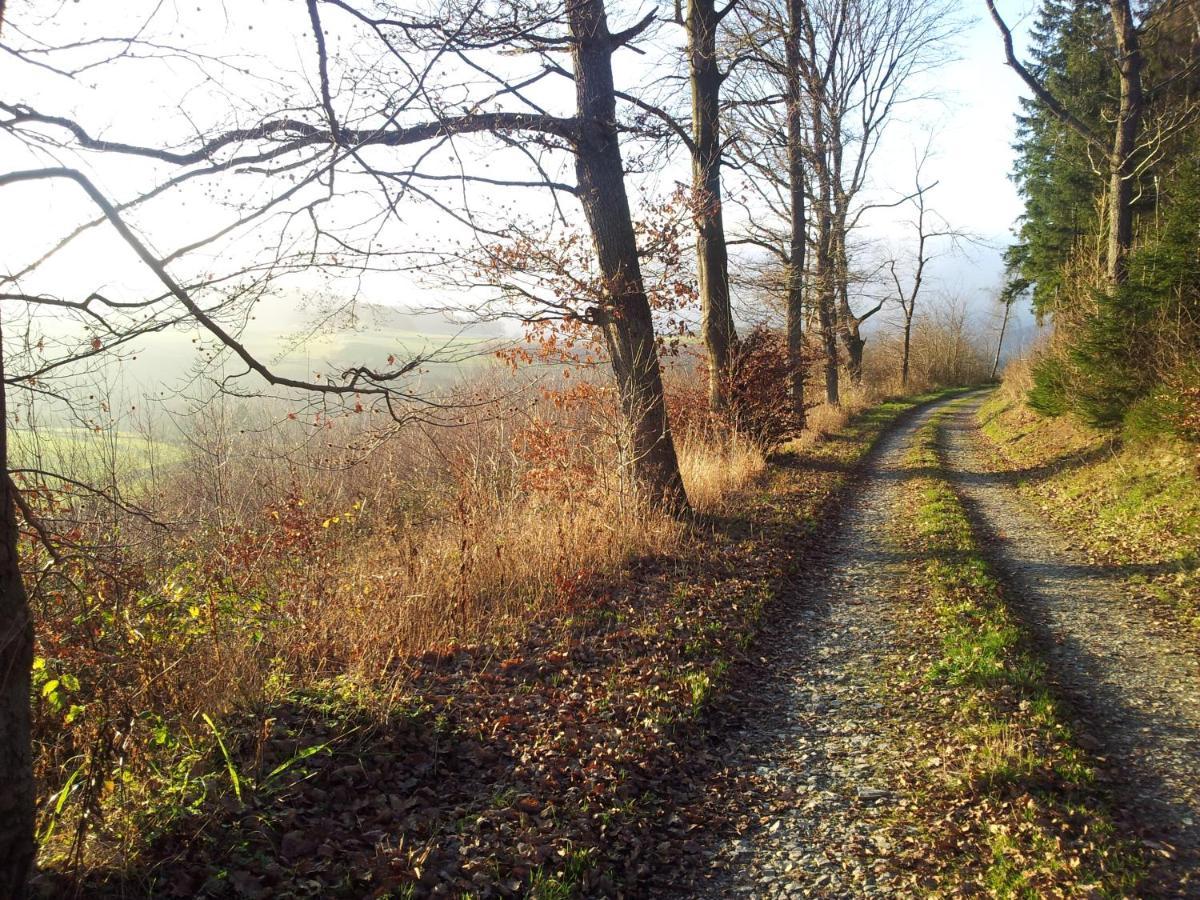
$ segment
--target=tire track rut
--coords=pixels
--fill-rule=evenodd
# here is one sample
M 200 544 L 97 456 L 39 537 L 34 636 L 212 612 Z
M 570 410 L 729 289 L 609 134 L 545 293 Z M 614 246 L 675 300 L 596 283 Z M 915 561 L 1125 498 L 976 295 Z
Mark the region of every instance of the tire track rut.
M 1182 641 L 1164 632 L 1127 593 L 1121 568 L 1093 564 L 1069 548 L 1067 540 L 1021 501 L 1008 475 L 994 473 L 987 464 L 975 415 L 986 394 L 959 407 L 947 418 L 943 440 L 949 474 L 966 505 L 995 568 L 1009 586 L 1009 596 L 1038 641 L 1049 668 L 1048 678 L 1074 709 L 1080 744 L 1097 755 L 1120 807 L 1117 812 L 1124 825 L 1143 839 L 1156 861 L 1149 887 L 1165 896 L 1200 896 L 1200 662 Z

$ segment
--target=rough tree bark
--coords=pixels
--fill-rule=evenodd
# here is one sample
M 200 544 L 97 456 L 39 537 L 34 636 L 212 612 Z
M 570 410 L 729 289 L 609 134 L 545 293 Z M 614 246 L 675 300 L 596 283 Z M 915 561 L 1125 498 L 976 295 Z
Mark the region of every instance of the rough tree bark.
M 840 304 L 838 322 L 838 329 L 846 354 L 846 365 L 847 375 L 852 385 L 861 385 L 863 371 L 863 356 L 866 340 L 861 335 L 861 320 L 851 313 L 847 304 Z
M 911 308 L 906 308 L 904 315 L 903 344 L 901 374 L 901 381 L 902 387 L 907 388 L 910 376 L 911 342 L 911 338 L 913 315 Z
M 804 286 L 807 246 L 806 200 L 805 196 L 803 102 L 800 69 L 800 28 L 803 0 L 788 0 L 788 16 L 785 52 L 787 93 L 786 100 L 788 173 L 790 205 L 790 227 L 786 315 L 788 359 L 791 380 L 790 393 L 794 415 L 803 423 L 805 416 L 804 384 L 806 373 L 803 338 L 804 306 Z
M 20 575 L 17 551 L 17 531 L 11 482 L 8 476 L 6 393 L 4 379 L 2 326 L 0 322 L 0 486 L 0 896 L 13 899 L 25 896 L 26 883 L 34 858 L 34 785 L 32 760 L 30 697 L 33 650 L 33 628 L 28 600 Z
M 709 369 L 710 407 L 719 411 L 725 407 L 730 364 L 738 342 L 732 316 L 728 272 L 728 254 L 723 221 L 721 172 L 723 156 L 720 127 L 720 91 L 724 76 L 718 65 L 716 42 L 717 31 L 722 14 L 717 13 L 715 0 L 689 0 L 686 24 L 692 105 L 692 168 L 697 238 L 697 267 L 701 309 L 701 327 Z
M 621 406 L 629 429 L 634 472 L 651 502 L 679 514 L 689 509 L 669 426 L 650 306 L 644 289 L 616 125 L 616 101 L 611 62 L 614 44 L 608 28 L 603 0 L 569 0 L 566 10 L 571 31 L 579 127 L 576 161 L 579 195 L 594 238 L 598 260 L 610 294 L 610 308 L 597 312 L 617 383 Z
M 837 273 L 834 258 L 834 226 L 833 222 L 831 173 L 825 163 L 828 159 L 824 133 L 825 125 L 820 100 L 813 98 L 813 154 L 819 188 L 816 200 L 817 219 L 814 280 L 817 288 L 816 304 L 825 360 L 826 402 L 834 407 L 840 405 L 839 354 L 837 343 Z
M 1111 284 L 1120 285 L 1125 281 L 1126 256 L 1133 240 L 1133 158 L 1139 134 L 1144 105 L 1142 82 L 1143 61 L 1129 0 L 1113 0 L 1110 6 L 1118 57 L 1118 68 L 1120 75 L 1120 97 L 1112 150 L 1109 159 L 1110 191 L 1106 273 Z
M 826 395 L 826 402 L 832 406 L 840 406 L 839 365 L 839 352 L 837 344 L 835 302 L 834 297 L 836 290 L 832 269 L 827 263 L 827 258 L 825 254 L 818 252 L 814 278 L 817 288 L 817 314 L 824 354 L 824 367 Z
M 0 309 L 0 896 L 18 898 L 25 896 L 26 883 L 34 858 L 34 786 L 32 758 L 30 697 L 33 650 L 33 630 L 28 600 L 19 571 L 15 510 L 8 473 L 6 384 L 4 380 L 3 323 Z M 0 0 L 0 30 L 3 26 L 5 2 Z

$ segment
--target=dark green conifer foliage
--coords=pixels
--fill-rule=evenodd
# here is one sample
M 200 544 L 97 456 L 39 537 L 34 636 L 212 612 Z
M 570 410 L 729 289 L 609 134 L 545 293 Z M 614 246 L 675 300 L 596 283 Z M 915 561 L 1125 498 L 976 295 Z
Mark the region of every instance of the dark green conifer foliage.
M 1013 175 L 1025 197 L 1027 206 L 1018 231 L 1018 241 L 1008 250 L 1007 259 L 1015 292 L 1031 291 L 1035 312 L 1041 317 L 1053 313 L 1064 296 L 1064 271 L 1072 253 L 1097 240 L 1102 227 L 1096 203 L 1104 188 L 1104 178 L 1088 155 L 1084 140 L 1033 101 L 1022 100 L 1024 114 L 1018 117 L 1017 159 Z M 1111 63 L 1110 39 L 1104 6 L 1094 0 L 1049 0 L 1043 6 L 1033 33 L 1033 71 L 1083 122 L 1103 131 L 1102 115 L 1115 93 L 1116 75 Z
M 1154 407 L 1172 406 L 1171 389 L 1187 376 L 1188 359 L 1200 362 L 1200 158 L 1193 152 L 1175 172 L 1160 200 L 1159 226 L 1152 231 L 1144 221 L 1142 242 L 1130 256 L 1129 278 L 1115 296 L 1101 298 L 1096 313 L 1087 320 L 1070 359 L 1078 371 L 1075 407 L 1087 421 L 1106 427 L 1123 423 L 1128 412 L 1137 408 L 1142 429 L 1170 426 L 1171 411 Z
M 1020 117 L 1014 177 L 1027 201 L 1015 244 L 1008 252 L 1011 294 L 1029 293 L 1037 316 L 1052 318 L 1056 331 L 1055 350 L 1035 363 L 1029 403 L 1045 415 L 1072 413 L 1102 428 L 1123 425 L 1142 433 L 1169 430 L 1190 434 L 1177 423 L 1195 421 L 1197 412 L 1188 405 L 1200 384 L 1200 125 L 1191 111 L 1200 90 L 1200 45 L 1190 24 L 1200 0 L 1183 0 L 1179 3 L 1153 2 L 1143 13 L 1143 48 L 1154 89 L 1148 115 L 1168 137 L 1144 150 L 1140 163 L 1134 246 L 1129 256 L 1126 283 L 1111 293 L 1088 276 L 1102 267 L 1103 160 L 1090 159 L 1085 142 L 1031 102 Z M 1112 128 L 1117 79 L 1107 7 L 1095 0 L 1045 0 L 1034 34 L 1036 73 L 1073 113 L 1102 133 Z

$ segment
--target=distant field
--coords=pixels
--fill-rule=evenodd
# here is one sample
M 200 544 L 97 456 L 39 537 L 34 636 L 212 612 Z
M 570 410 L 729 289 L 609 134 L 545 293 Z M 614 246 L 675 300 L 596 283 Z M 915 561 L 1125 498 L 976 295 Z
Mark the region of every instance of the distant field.
M 142 478 L 154 469 L 169 467 L 185 460 L 185 449 L 181 446 L 130 432 L 94 431 L 82 428 L 46 428 L 42 429 L 13 429 L 9 431 L 9 463 L 12 468 L 39 468 L 69 477 L 88 481 L 105 480 L 114 475 L 121 483 Z
M 330 314 L 324 322 L 320 304 L 308 305 L 293 297 L 262 300 L 249 322 L 224 322 L 249 351 L 276 374 L 292 378 L 335 377 L 347 367 L 387 368 L 389 357 L 401 362 L 416 356 L 432 356 L 435 360 L 414 377 L 426 389 L 447 386 L 491 363 L 495 343 L 505 339 L 502 331 L 495 327 L 462 325 L 434 316 L 378 305 L 358 304 L 355 317 Z M 218 349 L 210 334 L 194 329 L 171 329 L 150 335 L 125 348 L 119 359 L 113 359 L 103 375 L 107 384 L 132 397 L 147 396 L 170 402 L 181 392 L 194 392 L 215 379 L 244 371 L 244 366 L 226 352 L 213 367 L 213 352 Z M 76 325 L 46 319 L 38 325 L 55 338 L 78 334 Z M 238 378 L 241 390 L 252 390 L 264 386 L 257 377 Z

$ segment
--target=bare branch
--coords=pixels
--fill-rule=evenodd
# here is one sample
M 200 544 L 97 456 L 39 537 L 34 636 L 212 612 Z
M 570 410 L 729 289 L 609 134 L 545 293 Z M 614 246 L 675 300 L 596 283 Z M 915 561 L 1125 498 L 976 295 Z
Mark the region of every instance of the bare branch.
M 1011 31 L 996 9 L 994 0 L 985 0 L 989 12 L 1002 36 L 1006 62 L 1021 78 L 1037 98 L 1056 118 L 1069 127 L 1094 148 L 1104 153 L 1109 152 L 1106 142 L 1081 120 L 1067 109 L 1016 57 Z

